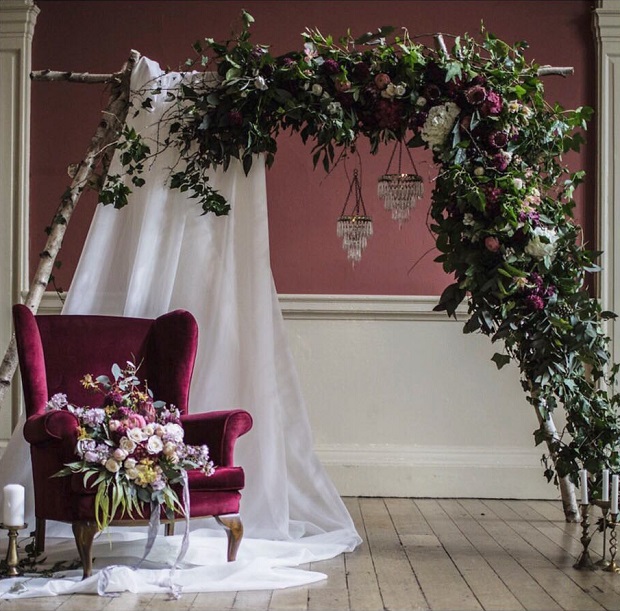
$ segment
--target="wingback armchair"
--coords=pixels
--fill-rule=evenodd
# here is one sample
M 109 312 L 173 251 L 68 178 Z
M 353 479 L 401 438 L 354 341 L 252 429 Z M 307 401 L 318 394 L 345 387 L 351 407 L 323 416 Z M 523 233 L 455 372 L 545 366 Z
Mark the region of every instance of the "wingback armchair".
M 188 414 L 188 399 L 197 347 L 198 327 L 194 317 L 187 311 L 177 310 L 154 319 L 85 315 L 35 315 L 23 304 L 12 308 L 26 411 L 24 435 L 30 446 L 34 488 L 36 525 L 35 542 L 38 551 L 44 551 L 46 520 L 71 522 L 85 577 L 92 575 L 92 542 L 98 530 L 95 518 L 95 488 L 84 487 L 82 476 L 52 477 L 66 464 L 77 460 L 76 449 L 78 426 L 77 418 L 67 410 L 46 411 L 46 403 L 56 393 L 65 393 L 74 405 L 92 405 L 93 395 L 82 387 L 80 380 L 87 373 L 98 375 L 108 373 L 112 364 L 134 359 L 140 365 L 140 377 L 147 380 L 155 398 L 174 405 L 180 410 L 186 444 L 207 444 L 216 469 L 214 474 L 208 477 L 197 470 L 188 472 L 190 499 L 190 517 L 213 517 L 226 529 L 228 538 L 228 560 L 234 562 L 244 529 L 239 514 L 241 491 L 244 486 L 244 471 L 232 461 L 236 439 L 251 429 L 252 419 L 249 413 L 241 409 Z M 119 510 L 112 521 L 112 525 L 131 525 L 137 522 Z M 166 522 L 166 535 L 172 534 L 175 522 Z

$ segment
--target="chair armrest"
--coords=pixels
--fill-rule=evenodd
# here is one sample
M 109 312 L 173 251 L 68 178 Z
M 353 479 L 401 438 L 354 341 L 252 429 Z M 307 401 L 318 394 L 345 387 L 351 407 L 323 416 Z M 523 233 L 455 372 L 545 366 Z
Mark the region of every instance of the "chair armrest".
M 233 460 L 234 448 L 237 438 L 249 431 L 252 427 L 253 422 L 250 414 L 243 410 L 236 410 L 218 411 L 184 415 L 181 418 L 185 433 L 185 442 L 191 445 L 199 445 L 206 444 L 209 448 L 210 456 L 216 466 L 234 466 Z
M 74 451 L 77 440 L 78 424 L 77 416 L 65 410 L 56 410 L 41 414 L 37 414 L 27 419 L 24 425 L 23 433 L 26 441 L 32 445 L 39 445 L 51 442 L 66 441 L 71 443 Z

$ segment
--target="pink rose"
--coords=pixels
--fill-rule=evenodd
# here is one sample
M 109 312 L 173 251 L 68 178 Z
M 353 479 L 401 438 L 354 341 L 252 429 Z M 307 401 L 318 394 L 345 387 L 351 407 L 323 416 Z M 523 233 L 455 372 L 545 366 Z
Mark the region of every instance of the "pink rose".
M 382 90 L 386 88 L 391 81 L 390 76 L 385 73 L 380 73 L 375 76 L 374 82 L 377 89 Z
M 498 252 L 500 248 L 500 243 L 497 237 L 493 236 L 489 236 L 485 238 L 485 247 L 491 252 Z
M 345 92 L 351 89 L 351 82 L 347 80 L 336 80 L 335 85 L 336 90 L 340 92 Z
M 124 422 L 128 428 L 141 428 L 147 425 L 144 417 L 138 414 L 132 413 L 125 418 Z

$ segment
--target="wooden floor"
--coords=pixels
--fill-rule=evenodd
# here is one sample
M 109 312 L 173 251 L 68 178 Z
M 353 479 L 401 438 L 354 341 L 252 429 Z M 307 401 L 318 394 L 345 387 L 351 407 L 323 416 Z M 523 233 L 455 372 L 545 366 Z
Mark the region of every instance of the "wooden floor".
M 355 552 L 315 564 L 311 567 L 328 574 L 328 580 L 306 587 L 272 591 L 185 594 L 179 601 L 169 601 L 165 595 L 123 595 L 117 598 L 102 598 L 80 595 L 40 599 L 0 601 L 0 611 L 27 610 L 185 611 L 193 610 L 362 611 L 424 609 L 457 611 L 472 610 L 620 610 L 620 573 L 577 571 L 572 566 L 580 551 L 580 525 L 565 523 L 559 502 L 536 501 L 460 500 L 349 498 L 345 501 L 365 542 Z M 603 538 L 596 533 L 591 546 L 594 561 L 600 558 Z

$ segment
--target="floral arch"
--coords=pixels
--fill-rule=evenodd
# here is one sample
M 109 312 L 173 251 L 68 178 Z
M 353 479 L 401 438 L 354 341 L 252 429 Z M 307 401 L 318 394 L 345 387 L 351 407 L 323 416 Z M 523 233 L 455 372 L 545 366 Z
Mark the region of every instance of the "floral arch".
M 208 184 L 209 169 L 239 159 L 248 173 L 255 153 L 264 154 L 268 167 L 275 161 L 278 134 L 286 129 L 313 143 L 313 164 L 322 164 L 327 171 L 355 150 L 358 137 L 368 138 L 373 155 L 385 144 L 430 148 L 438 170 L 430 211 L 439 261 L 455 281 L 444 291 L 436 308 L 454 316 L 460 303 L 467 300 L 469 316 L 463 331 L 484 333 L 504 348 L 492 358 L 499 369 L 513 359 L 519 366 L 524 393 L 536 412 L 541 426 L 534 432 L 536 443 L 547 442 L 549 457 L 544 473 L 548 480 L 578 482 L 578 471 L 586 467 L 593 475 L 594 494 L 600 494 L 602 469 L 620 470 L 618 401 L 614 386 L 618 366 L 611 363 L 603 321 L 616 315 L 602 310 L 587 288 L 587 273 L 597 271 L 596 254 L 585 249 L 572 215 L 574 189 L 585 179 L 583 171 L 571 172 L 562 163 L 563 153 L 579 149 L 591 108 L 568 110 L 546 103 L 541 78 L 546 69 L 525 60 L 526 42 L 509 45 L 484 31 L 481 44 L 467 35 L 455 38 L 449 51 L 439 35 L 434 49 L 415 42 L 406 31 L 388 40 L 394 29 L 385 27 L 356 39 L 349 34 L 337 41 L 314 30 L 305 31 L 303 49 L 276 57 L 250 40 L 251 15 L 243 13 L 244 28 L 236 38 L 222 43 L 209 39 L 194 44 L 196 57 L 186 62 L 187 77 L 179 89 L 164 92 L 171 103 L 161 123 L 160 142 L 147 142 L 128 127 L 117 145 L 124 172 L 131 177 L 129 186 L 118 174 L 109 176 L 100 196 L 102 203 L 123 207 L 132 188 L 144 184 L 142 174 L 150 157 L 172 146 L 178 153 L 178 163 L 170 172 L 169 187 L 189 192 L 205 213 L 226 214 L 230 204 Z M 139 92 L 133 103 L 136 114 L 150 107 L 152 93 L 163 93 L 156 82 L 150 90 Z M 557 407 L 565 409 L 567 426 L 564 432 L 555 432 L 550 416 Z

